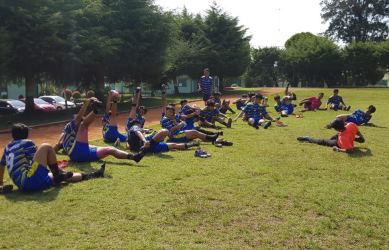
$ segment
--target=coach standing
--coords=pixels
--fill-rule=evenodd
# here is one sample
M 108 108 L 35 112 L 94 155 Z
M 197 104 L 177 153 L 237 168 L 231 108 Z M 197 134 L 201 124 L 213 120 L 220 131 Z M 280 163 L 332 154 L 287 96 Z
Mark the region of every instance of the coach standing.
M 203 99 L 205 102 L 211 97 L 213 89 L 213 80 L 211 76 L 210 78 L 210 73 L 208 68 L 205 68 L 203 71 L 204 75 L 202 76 L 198 82 L 198 88 L 203 94 Z

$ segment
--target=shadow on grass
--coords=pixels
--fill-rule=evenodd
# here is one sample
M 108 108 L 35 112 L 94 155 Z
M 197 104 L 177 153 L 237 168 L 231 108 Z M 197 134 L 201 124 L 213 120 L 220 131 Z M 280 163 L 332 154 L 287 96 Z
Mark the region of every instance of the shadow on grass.
M 173 159 L 174 157 L 170 155 L 164 154 L 152 154 L 149 156 L 152 156 L 164 159 Z
M 15 191 L 5 194 L 4 195 L 5 198 L 10 201 L 15 202 L 27 202 L 32 201 L 36 202 L 36 201 L 41 203 L 54 201 L 58 195 L 59 192 L 63 186 L 67 186 L 67 184 L 65 184 L 60 187 L 53 187 L 49 189 L 41 191 L 31 192 L 27 192 Z
M 348 154 L 350 157 L 354 158 L 369 157 L 374 155 L 372 154 L 370 149 L 368 148 L 362 147 L 364 148 L 359 147 L 355 147 L 353 152 Z
M 380 126 L 372 123 L 368 123 L 368 124 L 363 125 L 366 127 L 379 128 L 387 128 L 389 127 Z

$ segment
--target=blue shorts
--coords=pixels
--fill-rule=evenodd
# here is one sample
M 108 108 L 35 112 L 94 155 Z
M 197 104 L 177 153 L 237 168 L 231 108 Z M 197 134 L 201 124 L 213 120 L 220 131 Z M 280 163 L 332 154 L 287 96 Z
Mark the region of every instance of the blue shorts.
M 123 134 L 119 133 L 118 128 L 117 126 L 110 126 L 112 125 L 108 126 L 108 132 L 107 130 L 104 134 L 103 132 L 104 141 L 110 143 L 112 143 L 115 142 L 119 137 L 120 141 L 121 142 L 125 142 L 128 140 L 128 136 Z
M 195 128 L 194 121 L 190 122 L 187 122 L 185 128 L 184 126 L 183 130 L 194 130 Z
M 204 94 L 203 97 L 203 101 L 205 101 L 205 102 L 210 99 L 211 95 L 209 94 Z
M 259 125 L 259 122 L 262 118 L 257 117 L 255 118 L 248 118 L 250 119 L 254 119 L 254 124 L 252 124 L 256 126 Z
M 289 115 L 293 114 L 294 110 L 294 106 L 292 105 L 288 105 L 284 107 L 283 110 L 287 111 L 288 116 Z
M 340 104 L 332 103 L 330 103 L 330 104 L 334 110 L 337 110 L 341 108 Z
M 71 161 L 76 162 L 89 162 L 98 161 L 99 159 L 97 155 L 97 148 L 95 147 L 89 147 L 89 145 L 90 144 L 77 141 L 74 144 L 73 148 L 69 156 Z
M 53 186 L 53 181 L 49 176 L 50 171 L 44 166 L 36 162 L 34 162 L 31 167 L 29 171 L 27 173 L 22 183 L 22 186 L 18 188 L 22 191 L 39 191 L 47 189 Z
M 164 142 L 160 142 L 156 143 L 152 146 L 151 147 L 146 149 L 145 152 L 148 153 L 155 153 L 168 152 L 169 150 L 168 144 Z M 149 141 L 155 136 L 153 135 L 148 135 L 150 136 L 146 137 L 146 140 Z
M 169 141 L 179 143 L 184 143 L 189 141 L 191 140 L 186 137 L 186 132 L 184 131 L 179 131 L 179 132 L 173 135 L 170 135 L 169 137 Z

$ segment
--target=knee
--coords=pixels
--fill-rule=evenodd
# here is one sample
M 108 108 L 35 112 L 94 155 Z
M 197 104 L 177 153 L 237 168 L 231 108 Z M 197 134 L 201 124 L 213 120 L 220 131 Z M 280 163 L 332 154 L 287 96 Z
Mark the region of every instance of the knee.
M 52 146 L 48 143 L 44 143 L 40 145 L 40 148 L 43 149 L 48 150 L 52 149 Z
M 161 135 L 166 136 L 170 133 L 169 132 L 167 129 L 163 129 L 160 131 Z

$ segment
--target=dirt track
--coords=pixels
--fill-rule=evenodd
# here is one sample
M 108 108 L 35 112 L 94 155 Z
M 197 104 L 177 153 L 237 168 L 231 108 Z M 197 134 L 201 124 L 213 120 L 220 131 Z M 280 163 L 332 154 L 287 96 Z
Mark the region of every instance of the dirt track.
M 65 124 L 63 123 L 58 123 L 45 126 L 42 126 L 31 129 L 29 139 L 33 140 L 38 146 L 42 143 L 49 143 L 53 146 L 57 141 L 59 136 L 62 131 Z M 161 111 L 160 108 L 153 108 L 148 110 L 148 112 L 146 115 L 146 127 L 152 125 L 159 124 L 161 115 Z M 89 140 L 96 140 L 102 138 L 102 133 L 101 120 L 96 118 L 96 121 L 90 126 L 89 131 Z M 4 148 L 11 140 L 11 133 L 6 133 L 4 134 L 0 134 L 0 151 L 2 155 Z M 127 113 L 123 113 L 118 116 L 119 131 L 124 131 L 124 125 L 127 121 L 128 115 Z M 265 95 L 269 95 L 283 91 L 281 88 L 269 88 L 259 91 Z M 222 97 L 225 99 L 235 100 L 239 97 L 236 95 L 228 95 Z M 201 107 L 205 106 L 203 101 L 196 101 L 191 103 Z

